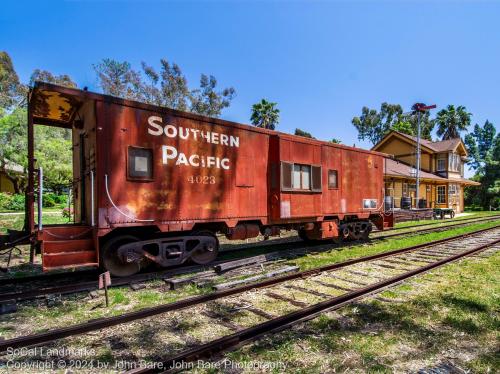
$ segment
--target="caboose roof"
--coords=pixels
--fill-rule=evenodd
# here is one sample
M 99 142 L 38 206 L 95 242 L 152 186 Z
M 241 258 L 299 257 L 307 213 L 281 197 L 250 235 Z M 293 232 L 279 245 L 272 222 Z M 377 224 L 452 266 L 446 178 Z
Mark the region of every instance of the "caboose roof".
M 359 152 L 377 154 L 386 157 L 390 157 L 387 154 L 323 141 L 256 127 L 235 122 L 214 118 L 140 102 L 74 88 L 65 87 L 43 82 L 37 81 L 30 93 L 29 102 L 29 108 L 34 124 L 48 125 L 68 128 L 72 128 L 75 116 L 81 106 L 89 100 L 100 101 L 146 110 L 153 112 L 176 116 L 228 127 L 236 127 L 244 129 L 248 131 L 264 133 L 270 135 L 277 135 L 285 139 L 306 143 L 331 146 L 332 147 L 353 150 Z

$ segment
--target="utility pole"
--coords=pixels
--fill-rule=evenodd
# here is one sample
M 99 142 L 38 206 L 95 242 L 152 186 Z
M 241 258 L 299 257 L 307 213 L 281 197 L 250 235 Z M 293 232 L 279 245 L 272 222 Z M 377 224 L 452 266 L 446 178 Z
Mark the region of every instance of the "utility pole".
M 432 105 L 428 106 L 422 103 L 417 103 L 412 106 L 413 113 L 417 113 L 417 141 L 416 164 L 416 208 L 420 207 L 419 206 L 419 196 L 420 176 L 421 154 L 421 113 L 436 108 L 436 105 Z

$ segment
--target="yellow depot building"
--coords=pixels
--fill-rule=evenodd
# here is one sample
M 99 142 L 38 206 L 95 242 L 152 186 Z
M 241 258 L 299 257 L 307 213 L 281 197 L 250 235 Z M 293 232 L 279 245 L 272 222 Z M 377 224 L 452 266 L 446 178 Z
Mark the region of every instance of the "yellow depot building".
M 411 208 L 452 208 L 456 212 L 462 212 L 464 208 L 464 185 L 479 185 L 479 183 L 464 178 L 464 164 L 467 160 L 467 151 L 464 144 L 460 138 L 434 142 L 421 139 L 421 160 L 419 198 L 421 202 L 417 205 L 416 196 L 416 160 L 417 138 L 412 136 L 395 131 L 391 131 L 377 144 L 371 149 L 393 155 L 395 159 L 387 159 L 385 167 L 385 180 L 386 196 L 393 196 L 394 208 L 404 208 L 411 201 Z

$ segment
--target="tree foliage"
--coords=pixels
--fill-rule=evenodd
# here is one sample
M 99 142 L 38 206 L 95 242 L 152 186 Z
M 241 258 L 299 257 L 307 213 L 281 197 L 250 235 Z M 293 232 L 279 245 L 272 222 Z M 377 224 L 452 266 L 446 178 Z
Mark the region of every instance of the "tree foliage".
M 467 130 L 470 124 L 471 120 L 471 113 L 467 112 L 465 106 L 459 106 L 449 105 L 444 109 L 440 110 L 437 114 L 436 118 L 437 130 L 437 135 L 444 140 L 450 139 L 459 138 L 461 133 Z
M 464 141 L 467 147 L 469 155 L 471 158 L 470 164 L 474 169 L 478 169 L 483 166 L 491 150 L 495 140 L 496 128 L 492 123 L 487 120 L 482 128 L 477 123 L 474 127 L 474 131 L 466 135 Z
M 26 181 L 25 174 L 27 171 L 28 162 L 27 157 L 27 116 L 26 109 L 22 108 L 17 108 L 11 113 L 6 115 L 0 119 L 0 144 L 3 144 L 0 148 L 0 169 L 4 174 L 13 184 L 15 192 L 19 193 L 24 190 Z M 22 174 L 11 169 L 13 165 L 17 165 L 22 166 L 24 173 Z
M 165 58 L 160 60 L 161 67 L 159 72 L 153 67 L 142 62 L 141 67 L 142 71 L 137 71 L 133 69 L 130 63 L 107 59 L 103 59 L 100 63 L 93 65 L 98 77 L 99 83 L 104 93 L 113 96 L 140 101 L 151 104 L 213 117 L 219 117 L 223 109 L 230 106 L 231 101 L 235 95 L 235 89 L 231 87 L 217 90 L 217 79 L 213 76 L 201 75 L 199 88 L 190 89 L 186 78 L 178 64 L 168 62 Z
M 310 133 L 305 131 L 298 128 L 296 128 L 295 131 L 294 135 L 300 136 L 313 139 L 317 139 L 310 134 Z
M 279 121 L 279 115 L 280 111 L 277 107 L 277 103 L 270 102 L 264 99 L 252 106 L 252 112 L 250 120 L 252 124 L 258 127 L 274 130 Z
M 54 84 L 70 88 L 76 88 L 77 85 L 72 79 L 69 75 L 63 74 L 59 75 L 55 75 L 48 71 L 39 69 L 35 69 L 30 78 L 30 86 L 33 86 L 36 81 L 40 81 Z
M 235 91 L 233 87 L 226 88 L 219 92 L 216 89 L 217 81 L 215 77 L 202 74 L 200 80 L 200 88 L 192 91 L 190 96 L 191 104 L 190 110 L 193 112 L 204 115 L 214 117 L 219 117 L 223 109 L 230 106 L 231 101 L 235 95 Z
M 17 74 L 15 70 L 11 59 L 8 53 L 4 51 L 0 51 L 0 112 L 4 112 L 8 110 L 21 100 L 25 90 L 23 86 L 20 82 Z
M 332 138 L 334 139 L 330 140 L 331 143 L 338 144 L 342 144 L 342 141 L 336 138 Z
M 131 64 L 128 62 L 120 62 L 110 59 L 103 59 L 100 63 L 93 65 L 93 67 L 97 75 L 100 86 L 104 94 L 134 100 L 140 100 L 141 98 L 140 92 L 141 88 L 141 84 L 140 75 L 131 68 Z
M 410 135 L 414 135 L 417 133 L 418 121 L 418 116 L 414 113 L 408 115 L 404 115 L 401 105 L 397 104 L 390 104 L 386 102 L 382 103 L 379 111 L 365 107 L 362 108 L 361 115 L 353 118 L 352 123 L 358 131 L 358 140 L 369 140 L 372 144 L 376 144 L 382 140 L 384 136 L 392 130 L 398 131 Z M 430 118 L 430 113 L 426 112 L 421 115 L 420 121 L 421 129 L 421 137 L 425 139 L 431 140 L 431 133 L 434 127 L 434 122 Z
M 27 86 L 20 82 L 8 54 L 0 51 L 0 76 L 1 94 L 0 109 L 4 115 L 0 117 L 0 171 L 12 182 L 16 193 L 24 192 L 27 181 L 26 177 L 28 165 L 27 150 L 27 109 L 23 106 L 15 106 L 27 92 Z M 45 126 L 35 126 L 35 147 L 34 151 L 37 162 L 37 166 L 41 166 L 44 170 L 46 187 L 55 191 L 60 191 L 63 187 L 71 182 L 72 174 L 71 130 Z M 32 85 L 37 80 L 69 87 L 76 87 L 76 83 L 67 74 L 55 75 L 46 70 L 36 69 L 31 76 L 29 84 Z M 20 166 L 24 170 L 21 172 L 14 169 Z
M 71 133 L 67 129 L 45 126 L 35 126 L 35 157 L 37 161 L 37 166 L 41 166 L 44 171 L 45 186 L 49 189 L 59 192 L 72 181 L 72 172 Z M 16 193 L 24 192 L 26 185 L 26 177 L 28 165 L 27 151 L 27 113 L 25 108 L 18 108 L 0 119 L 0 141 L 2 145 L 0 149 L 0 169 L 13 184 Z M 15 164 L 23 167 L 23 174 L 15 171 L 8 167 Z
M 466 204 L 471 205 L 478 205 L 488 210 L 490 206 L 500 207 L 500 134 L 496 134 L 496 127 L 487 120 L 482 128 L 476 123 L 473 132 L 465 137 L 465 141 L 469 154 L 472 159 L 471 166 L 476 170 L 476 175 L 472 178 L 482 184 L 478 187 L 468 187 L 465 194 Z

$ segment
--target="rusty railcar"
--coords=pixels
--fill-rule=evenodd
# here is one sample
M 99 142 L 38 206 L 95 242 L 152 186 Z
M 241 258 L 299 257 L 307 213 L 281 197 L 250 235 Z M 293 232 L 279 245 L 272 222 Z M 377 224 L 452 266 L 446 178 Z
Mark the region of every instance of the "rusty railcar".
M 57 268 L 101 265 L 116 275 L 133 274 L 151 262 L 165 266 L 179 265 L 189 259 L 197 263 L 208 263 L 217 256 L 219 244 L 216 234 L 225 234 L 228 239 L 245 239 L 262 234 L 267 237 L 279 234 L 280 230 L 296 229 L 304 240 L 333 239 L 359 239 L 368 237 L 373 222 L 380 230 L 392 225 L 391 215 L 383 212 L 384 189 L 383 178 L 385 154 L 305 138 L 94 93 L 37 82 L 29 96 L 28 146 L 29 166 L 25 232 L 31 234 L 32 246 L 40 251 L 44 270 Z M 43 187 L 43 178 L 34 158 L 34 124 L 71 128 L 73 140 L 73 170 L 74 224 L 60 225 L 47 225 L 35 220 L 35 202 Z

